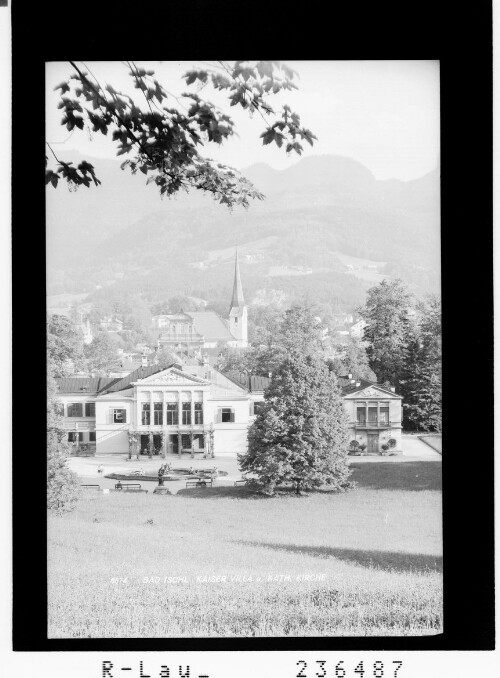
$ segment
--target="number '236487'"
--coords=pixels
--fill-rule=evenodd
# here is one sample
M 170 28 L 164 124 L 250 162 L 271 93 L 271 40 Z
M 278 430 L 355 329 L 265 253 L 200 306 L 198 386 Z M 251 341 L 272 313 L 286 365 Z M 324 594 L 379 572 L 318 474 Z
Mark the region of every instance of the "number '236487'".
M 349 669 L 343 660 L 339 661 L 334 667 L 327 666 L 327 662 L 320 660 L 315 661 L 309 672 L 307 670 L 308 666 L 307 662 L 303 660 L 298 660 L 297 665 L 300 669 L 295 678 L 348 678 L 352 675 L 352 678 L 390 678 L 403 678 L 398 672 L 404 662 L 397 660 L 385 664 L 381 661 L 376 661 L 372 664 L 365 664 L 362 660 L 353 668 Z

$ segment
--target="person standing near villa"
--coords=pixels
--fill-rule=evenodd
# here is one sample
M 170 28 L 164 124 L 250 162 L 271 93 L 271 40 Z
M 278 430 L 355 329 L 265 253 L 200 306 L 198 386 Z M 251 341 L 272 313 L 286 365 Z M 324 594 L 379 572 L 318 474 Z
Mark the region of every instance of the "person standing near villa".
M 101 479 L 103 476 L 104 467 L 101 463 L 98 467 L 98 475 Z

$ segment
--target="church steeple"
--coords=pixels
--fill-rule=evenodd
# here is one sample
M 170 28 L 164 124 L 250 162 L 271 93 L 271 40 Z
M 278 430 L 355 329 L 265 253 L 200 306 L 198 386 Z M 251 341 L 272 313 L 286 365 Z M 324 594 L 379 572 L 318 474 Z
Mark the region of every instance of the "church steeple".
M 234 308 L 242 308 L 245 304 L 242 287 L 241 280 L 239 265 L 238 251 L 236 247 L 235 264 L 234 279 L 232 300 L 230 307 L 230 311 Z
M 239 265 L 238 252 L 236 248 L 233 293 L 229 313 L 229 328 L 231 333 L 235 339 L 234 346 L 240 347 L 244 347 L 248 346 L 247 316 L 248 312 L 246 304 L 244 299 L 242 286 Z

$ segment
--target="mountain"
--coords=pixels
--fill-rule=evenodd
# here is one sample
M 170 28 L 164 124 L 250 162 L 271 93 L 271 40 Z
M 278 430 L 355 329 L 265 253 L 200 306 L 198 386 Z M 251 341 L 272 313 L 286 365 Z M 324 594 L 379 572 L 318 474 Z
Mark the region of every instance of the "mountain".
M 260 162 L 241 171 L 266 195 L 266 200 L 230 212 L 205 195 L 193 193 L 162 201 L 153 186 L 145 186 L 145 177 L 120 170 L 118 160 L 92 160 L 103 185 L 71 193 L 63 186 L 47 191 L 47 237 L 49 294 L 94 292 L 99 287 L 128 294 L 138 292 L 152 302 L 182 293 L 216 301 L 223 300 L 231 285 L 231 263 L 236 245 L 240 248 L 243 282 L 248 297 L 276 289 L 292 300 L 301 295 L 347 307 L 362 303 L 366 289 L 385 276 L 403 277 L 418 294 L 439 290 L 440 250 L 439 172 L 432 172 L 414 181 L 378 181 L 362 163 L 340 156 L 310 156 L 281 171 Z M 71 153 L 74 163 L 83 158 Z

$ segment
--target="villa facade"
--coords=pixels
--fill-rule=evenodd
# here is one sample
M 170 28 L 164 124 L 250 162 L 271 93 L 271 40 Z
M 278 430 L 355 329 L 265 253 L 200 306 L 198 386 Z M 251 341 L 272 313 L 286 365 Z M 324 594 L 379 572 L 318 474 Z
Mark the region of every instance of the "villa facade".
M 127 376 L 119 378 L 97 378 L 75 377 L 58 379 L 58 398 L 63 407 L 64 423 L 70 443 L 88 448 L 97 455 L 121 455 L 153 452 L 164 455 L 188 453 L 211 455 L 244 453 L 247 448 L 247 432 L 264 401 L 264 392 L 270 380 L 265 377 L 220 373 L 209 365 L 185 365 L 173 364 L 166 367 L 152 366 L 139 368 Z M 401 397 L 389 388 L 364 380 L 357 381 L 341 378 L 344 406 L 348 416 L 350 438 L 366 444 L 368 453 L 379 453 L 382 444 L 394 437 L 401 447 Z

